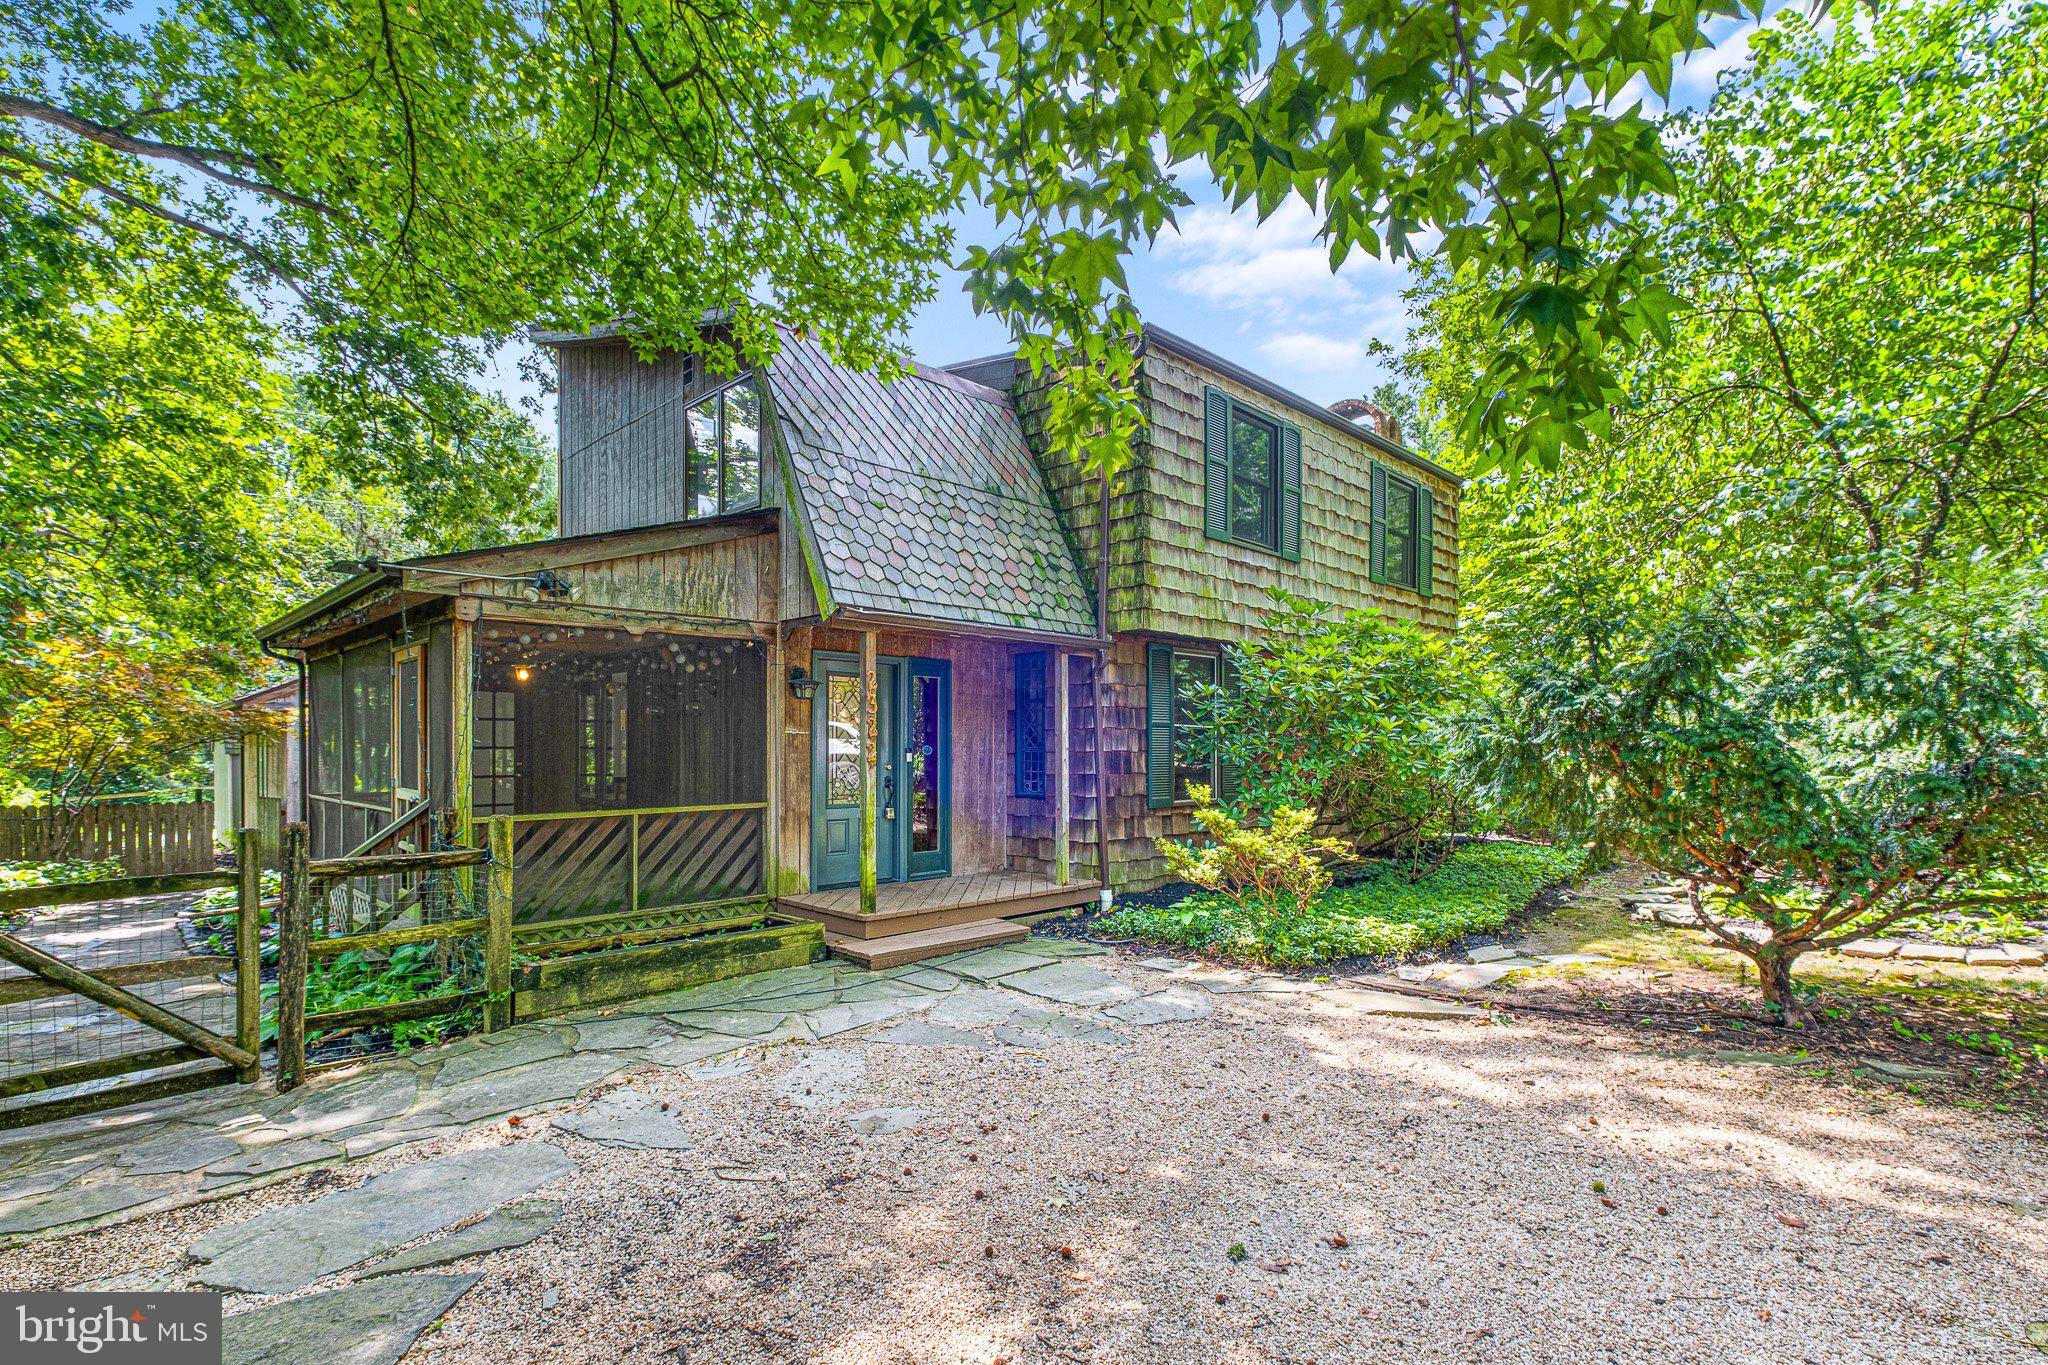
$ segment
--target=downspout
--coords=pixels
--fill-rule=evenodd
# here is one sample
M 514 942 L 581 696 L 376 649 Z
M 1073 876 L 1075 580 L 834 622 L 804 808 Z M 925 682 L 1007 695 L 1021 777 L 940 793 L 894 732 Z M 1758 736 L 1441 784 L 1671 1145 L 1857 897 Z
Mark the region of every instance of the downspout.
M 1094 685 L 1094 746 L 1096 785 L 1096 827 L 1100 908 L 1107 913 L 1114 898 L 1110 880 L 1108 817 L 1109 813 L 1109 775 L 1106 768 L 1105 726 L 1109 707 L 1107 682 L 1110 650 L 1109 595 L 1111 540 L 1111 483 L 1106 469 L 1100 476 L 1096 594 L 1098 637 Z

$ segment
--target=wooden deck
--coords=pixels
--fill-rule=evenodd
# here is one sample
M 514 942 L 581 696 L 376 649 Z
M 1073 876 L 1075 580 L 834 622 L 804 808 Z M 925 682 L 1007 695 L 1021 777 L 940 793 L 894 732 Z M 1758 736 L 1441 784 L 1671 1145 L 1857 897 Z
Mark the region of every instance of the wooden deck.
M 1088 904 L 1098 898 L 1099 882 L 1079 879 L 1063 886 L 1042 875 L 1017 872 L 995 872 L 880 885 L 877 892 L 877 909 L 873 915 L 860 914 L 858 887 L 781 896 L 778 907 L 789 914 L 823 923 L 829 933 L 856 939 L 884 938 Z

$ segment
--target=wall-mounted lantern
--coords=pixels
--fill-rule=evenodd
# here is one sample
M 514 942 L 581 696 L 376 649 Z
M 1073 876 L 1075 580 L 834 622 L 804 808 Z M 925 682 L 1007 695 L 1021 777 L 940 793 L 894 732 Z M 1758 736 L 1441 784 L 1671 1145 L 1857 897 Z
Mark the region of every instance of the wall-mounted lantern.
M 820 680 L 809 676 L 803 666 L 792 667 L 789 673 L 788 684 L 792 694 L 797 700 L 807 702 L 813 698 L 820 684 Z

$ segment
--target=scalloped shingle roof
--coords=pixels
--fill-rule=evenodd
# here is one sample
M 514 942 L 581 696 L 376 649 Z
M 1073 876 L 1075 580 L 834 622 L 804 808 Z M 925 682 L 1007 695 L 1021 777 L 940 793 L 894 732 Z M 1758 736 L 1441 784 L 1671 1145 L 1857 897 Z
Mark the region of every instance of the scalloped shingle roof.
M 767 382 L 810 533 L 834 606 L 971 624 L 1020 627 L 1084 637 L 1096 632 L 1092 597 L 1063 530 L 1052 496 L 1007 396 L 954 377 L 921 372 L 888 382 L 834 363 L 815 341 L 789 336 L 767 370 Z

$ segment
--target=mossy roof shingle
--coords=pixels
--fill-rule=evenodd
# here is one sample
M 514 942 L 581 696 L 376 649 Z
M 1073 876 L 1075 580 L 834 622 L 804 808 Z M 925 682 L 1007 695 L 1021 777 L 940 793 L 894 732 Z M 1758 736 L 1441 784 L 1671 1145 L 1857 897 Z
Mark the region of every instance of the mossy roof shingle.
M 767 383 L 807 522 L 834 606 L 978 625 L 1018 627 L 1083 637 L 1095 632 L 1093 600 L 1064 532 L 1049 489 L 1010 402 L 998 393 L 946 376 L 915 373 L 887 382 L 833 362 L 815 341 L 787 336 L 767 371 Z

